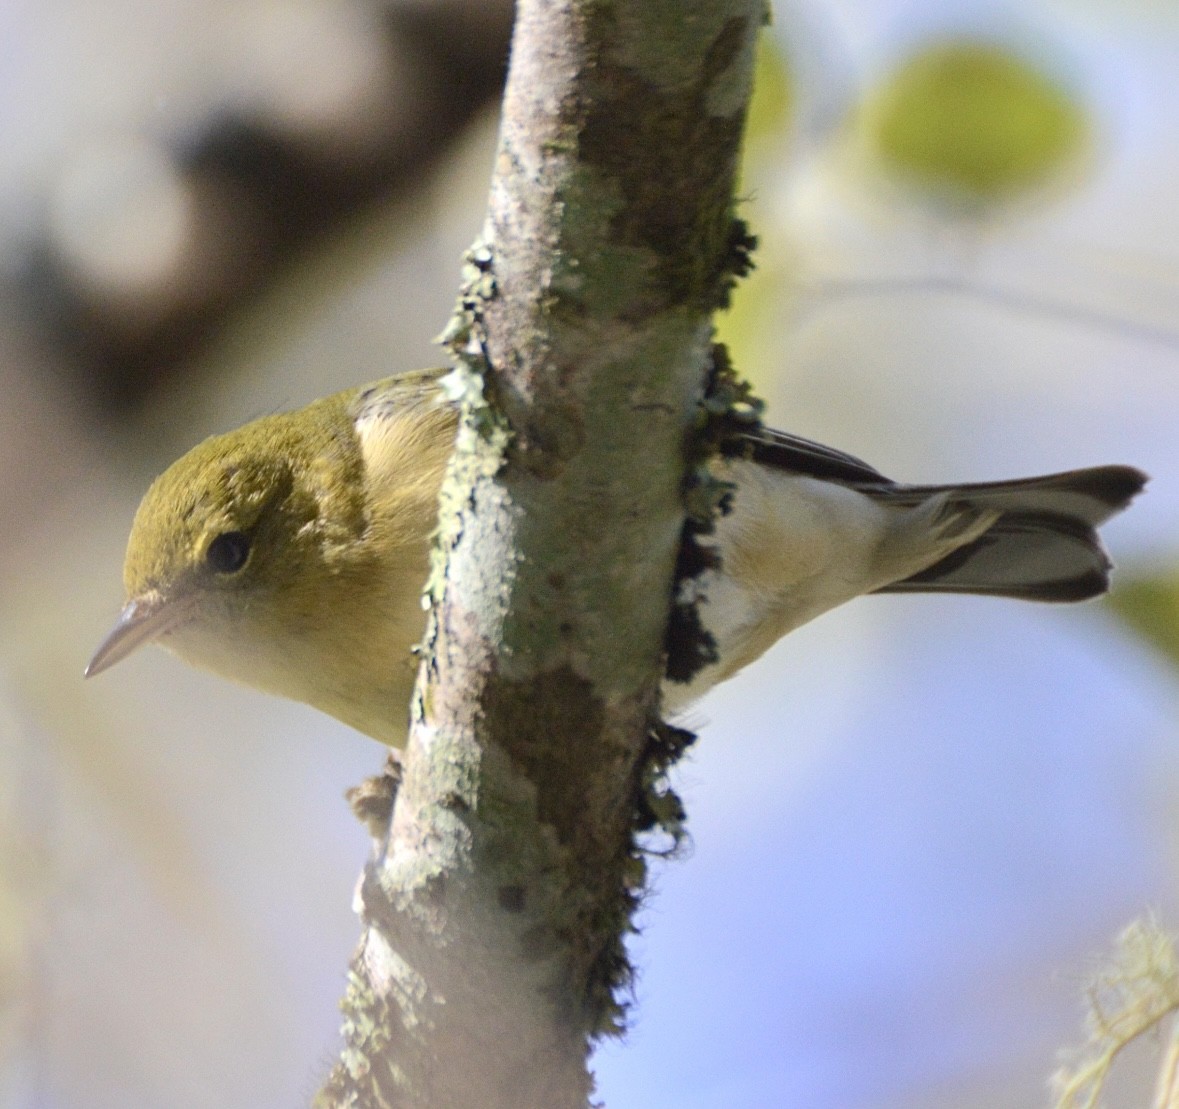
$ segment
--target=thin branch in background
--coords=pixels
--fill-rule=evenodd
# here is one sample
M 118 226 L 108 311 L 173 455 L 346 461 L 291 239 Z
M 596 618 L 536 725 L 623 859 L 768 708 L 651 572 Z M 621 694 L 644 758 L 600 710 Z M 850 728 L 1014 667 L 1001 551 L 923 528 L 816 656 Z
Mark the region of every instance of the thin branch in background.
M 1083 328 L 1170 350 L 1179 350 L 1179 330 L 1165 325 L 1134 321 L 1114 312 L 1070 303 L 1048 295 L 981 283 L 966 278 L 927 275 L 896 277 L 829 279 L 807 284 L 801 291 L 805 310 L 813 311 L 841 301 L 911 296 L 937 296 L 965 299 L 1021 315 L 1037 317 L 1071 327 Z

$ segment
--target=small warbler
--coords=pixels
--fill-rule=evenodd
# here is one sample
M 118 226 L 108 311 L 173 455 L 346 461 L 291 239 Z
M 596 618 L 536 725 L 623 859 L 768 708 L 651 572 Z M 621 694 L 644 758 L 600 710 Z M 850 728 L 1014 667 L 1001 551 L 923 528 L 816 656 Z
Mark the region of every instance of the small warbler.
M 420 597 L 443 478 L 458 416 L 439 384 L 444 371 L 426 369 L 332 395 L 295 412 L 268 416 L 197 445 L 151 485 L 134 518 L 123 571 L 128 603 L 86 670 L 97 675 L 147 642 L 158 642 L 192 663 L 266 691 L 309 703 L 388 745 L 404 746 L 406 709 L 417 670 L 411 655 L 425 628 Z M 701 580 L 701 620 L 716 642 L 718 656 L 687 685 L 665 682 L 665 708 L 675 711 L 761 655 L 785 633 L 855 596 L 875 592 L 962 592 L 1048 601 L 1079 601 L 1105 592 L 1111 566 L 1095 528 L 1127 505 L 1147 478 L 1129 466 L 1106 466 L 1019 480 L 967 485 L 914 486 L 894 483 L 854 457 L 785 433 L 751 429 L 738 456 L 713 462 L 717 475 L 734 484 L 731 509 L 702 542 L 714 545 L 721 561 Z

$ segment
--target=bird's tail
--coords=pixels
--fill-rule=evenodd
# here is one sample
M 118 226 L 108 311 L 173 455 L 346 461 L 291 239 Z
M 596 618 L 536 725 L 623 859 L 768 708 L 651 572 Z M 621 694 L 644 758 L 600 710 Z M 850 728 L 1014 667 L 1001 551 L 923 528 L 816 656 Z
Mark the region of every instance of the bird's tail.
M 1096 528 L 1127 506 L 1148 480 L 1145 474 L 1129 466 L 1104 466 L 1019 480 L 954 486 L 890 486 L 863 490 L 893 505 L 916 505 L 935 495 L 945 495 L 950 505 L 999 514 L 985 533 L 918 573 L 882 588 L 878 592 L 951 592 L 993 595 L 1048 602 L 1079 601 L 1102 594 L 1108 589 L 1111 564 Z

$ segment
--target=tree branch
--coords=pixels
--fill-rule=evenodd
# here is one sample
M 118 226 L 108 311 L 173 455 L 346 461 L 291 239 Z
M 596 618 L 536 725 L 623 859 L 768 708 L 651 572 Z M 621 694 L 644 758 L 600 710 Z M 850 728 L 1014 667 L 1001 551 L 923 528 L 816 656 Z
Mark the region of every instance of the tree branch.
M 441 506 L 438 564 L 429 589 L 433 606 L 405 768 L 388 838 L 361 883 L 365 928 L 344 1006 L 346 1046 L 320 1101 L 328 1105 L 583 1109 L 593 1088 L 585 1063 L 594 1036 L 618 1029 L 628 972 L 623 941 L 643 873 L 635 829 L 643 824 L 677 554 L 684 525 L 683 482 L 711 353 L 711 316 L 747 263 L 748 240 L 733 213 L 733 186 L 763 0 L 660 0 L 616 5 L 596 0 L 521 0 L 484 241 L 471 252 L 466 288 L 447 336 L 463 367 L 454 375 L 464 418 Z

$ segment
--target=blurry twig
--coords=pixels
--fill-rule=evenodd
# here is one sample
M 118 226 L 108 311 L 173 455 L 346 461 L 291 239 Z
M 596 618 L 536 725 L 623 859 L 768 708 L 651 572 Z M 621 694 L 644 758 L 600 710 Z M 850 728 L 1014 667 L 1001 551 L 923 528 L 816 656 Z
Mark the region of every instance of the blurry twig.
M 1174 938 L 1151 916 L 1133 922 L 1119 935 L 1113 959 L 1098 973 L 1088 990 L 1090 1009 L 1087 1021 L 1088 1041 L 1053 1077 L 1057 1109 L 1097 1109 L 1113 1063 L 1124 1048 L 1179 1010 L 1179 963 Z M 1154 1109 L 1179 1109 L 1179 1028 L 1174 1029 L 1161 1067 Z
M 964 278 L 930 275 L 834 279 L 818 281 L 805 288 L 806 304 L 812 307 L 820 304 L 824 307 L 837 301 L 913 295 L 963 298 L 1003 310 L 1094 330 L 1100 333 L 1116 335 L 1141 343 L 1171 349 L 1179 348 L 1179 331 L 1173 326 L 1129 319 L 1113 311 L 1071 303 L 1048 294 L 1037 294 L 1026 290 L 1005 288 Z
M 1179 1026 L 1173 1026 L 1170 1040 L 1160 1068 L 1154 1105 L 1154 1109 L 1179 1109 Z

